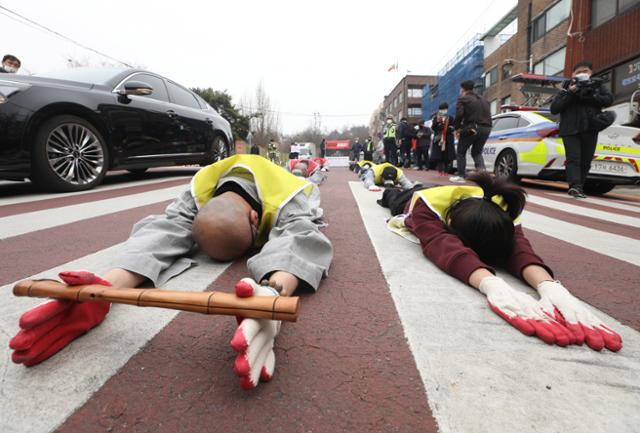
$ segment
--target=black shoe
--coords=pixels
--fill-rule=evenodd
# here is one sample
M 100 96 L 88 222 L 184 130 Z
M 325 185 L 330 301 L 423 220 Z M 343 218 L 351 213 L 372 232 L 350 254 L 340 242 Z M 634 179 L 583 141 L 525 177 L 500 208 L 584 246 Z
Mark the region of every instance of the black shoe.
M 568 194 L 573 197 L 579 199 L 583 199 L 588 197 L 579 189 L 573 187 L 568 190 Z

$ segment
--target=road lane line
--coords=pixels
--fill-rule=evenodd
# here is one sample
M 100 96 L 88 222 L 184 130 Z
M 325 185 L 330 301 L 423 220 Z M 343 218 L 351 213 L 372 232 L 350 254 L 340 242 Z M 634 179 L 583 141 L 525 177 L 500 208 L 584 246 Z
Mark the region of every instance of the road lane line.
M 97 193 L 135 186 L 144 185 L 151 185 L 164 182 L 181 179 L 189 179 L 193 176 L 183 176 L 179 177 L 168 177 L 149 180 L 145 180 L 117 183 L 118 184 L 102 185 L 90 190 L 70 193 L 50 193 L 44 194 L 22 195 L 5 198 L 0 198 L 0 206 L 31 202 L 36 201 L 68 197 Z
M 517 431 L 525 433 L 556 432 L 635 432 L 640 422 L 640 400 L 633 385 L 640 377 L 640 334 L 601 312 L 596 313 L 622 335 L 625 346 L 617 355 L 604 351 L 600 354 L 585 347 L 559 348 L 522 335 L 489 310 L 484 297 L 466 285 L 443 273 L 423 256 L 419 246 L 408 242 L 385 228 L 384 221 L 390 214 L 374 202 L 380 195 L 364 190 L 360 182 L 349 183 L 386 278 L 427 392 L 429 403 L 442 433 L 508 432 Z M 499 274 L 515 287 L 528 291 L 520 282 L 507 275 Z
M 636 205 L 630 204 L 624 204 L 619 200 L 608 200 L 595 198 L 591 197 L 587 197 L 586 199 L 581 199 L 582 202 L 598 205 L 605 206 L 617 209 L 630 211 L 640 213 L 640 207 Z M 549 193 L 549 195 L 565 198 L 569 196 L 567 194 Z
M 53 227 L 99 216 L 113 213 L 175 198 L 188 188 L 188 184 L 174 187 L 118 197 L 94 202 L 67 206 L 51 209 L 20 214 L 0 218 L 0 239 L 6 238 Z
M 539 205 L 566 212 L 570 212 L 575 214 L 598 219 L 606 221 L 610 221 L 616 224 L 621 224 L 633 227 L 640 227 L 640 218 L 613 213 L 585 207 L 581 206 L 573 205 L 549 199 L 534 195 L 529 195 L 527 200 L 531 202 Z
M 18 319 L 22 313 L 44 300 L 33 298 L 19 298 L 11 296 L 11 284 L 0 288 L 0 345 L 3 355 L 0 359 L 0 431 L 4 433 L 43 433 L 52 431 L 85 402 L 134 355 L 175 317 L 178 311 L 158 308 L 146 308 L 118 305 L 113 306 L 105 321 L 86 336 L 79 339 L 47 361 L 30 369 L 10 362 L 9 340 L 18 330 Z M 200 254 L 196 258 L 198 265 L 168 282 L 163 288 L 168 290 L 191 291 L 202 291 L 231 265 L 215 263 Z M 32 276 L 34 278 L 55 277 L 58 272 L 71 269 L 89 269 L 97 273 L 106 271 L 117 252 L 118 245 Z

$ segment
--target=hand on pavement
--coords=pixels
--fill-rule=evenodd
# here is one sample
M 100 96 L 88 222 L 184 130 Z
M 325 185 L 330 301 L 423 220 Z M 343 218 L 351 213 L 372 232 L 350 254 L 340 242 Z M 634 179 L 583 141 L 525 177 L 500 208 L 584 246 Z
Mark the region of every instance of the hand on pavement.
M 51 357 L 75 339 L 101 323 L 108 312 L 111 304 L 106 302 L 87 302 L 83 303 L 67 301 L 53 300 L 39 305 L 28 311 L 22 315 L 19 322 L 20 330 L 10 341 L 9 345 L 14 351 L 12 355 L 12 361 L 27 366 L 35 365 Z M 68 285 L 96 284 L 111 286 L 109 282 L 87 271 L 60 272 L 59 277 Z
M 372 192 L 377 192 L 381 191 L 381 188 L 376 185 L 372 185 L 368 187 L 368 190 Z
M 616 352 L 622 348 L 621 336 L 609 328 L 596 316 L 592 313 L 584 303 L 575 297 L 558 281 L 545 281 L 536 286 L 541 297 L 539 304 L 546 313 L 572 332 L 577 344 L 581 345 L 584 341 L 591 348 L 598 351 L 605 347 L 610 350 Z
M 238 353 L 234 366 L 234 372 L 240 379 L 241 386 L 245 389 L 251 389 L 256 387 L 260 380 L 265 381 L 271 380 L 275 367 L 275 354 L 273 350 L 275 339 L 280 330 L 281 322 L 263 319 L 238 318 L 239 324 L 230 343 L 232 348 Z M 278 292 L 274 288 L 257 284 L 252 278 L 244 278 L 235 285 L 236 295 L 240 297 L 259 296 L 279 296 Z
M 502 318 L 524 334 L 530 336 L 536 336 L 548 344 L 556 344 L 560 346 L 567 346 L 575 341 L 571 332 L 543 311 L 537 300 L 526 294 L 513 289 L 501 278 L 492 276 L 483 278 L 480 283 L 479 290 L 487 296 L 487 300 L 491 309 Z

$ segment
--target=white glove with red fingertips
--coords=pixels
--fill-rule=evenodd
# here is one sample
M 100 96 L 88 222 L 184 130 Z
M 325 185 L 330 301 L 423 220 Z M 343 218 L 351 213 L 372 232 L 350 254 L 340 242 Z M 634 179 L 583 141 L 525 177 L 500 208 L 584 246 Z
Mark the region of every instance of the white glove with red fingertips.
M 583 302 L 576 298 L 558 281 L 545 281 L 536 286 L 541 297 L 539 304 L 546 314 L 554 318 L 572 332 L 576 340 L 576 344 L 581 345 L 584 341 L 591 348 L 598 351 L 605 347 L 610 350 L 616 352 L 622 348 L 621 336 L 609 328 L 597 317 L 589 309 Z
M 238 317 L 239 325 L 230 343 L 232 348 L 238 353 L 234 365 L 234 372 L 240 379 L 241 386 L 245 389 L 251 389 L 256 387 L 260 380 L 269 381 L 273 377 L 275 366 L 275 354 L 273 350 L 275 339 L 279 332 L 281 325 L 280 321 L 261 319 L 242 318 Z M 236 295 L 240 297 L 259 296 L 279 296 L 278 292 L 272 287 L 257 284 L 252 278 L 244 278 L 235 285 Z
M 537 300 L 530 296 L 514 289 L 499 277 L 492 276 L 481 279 L 479 290 L 486 295 L 489 306 L 498 315 L 525 335 L 536 336 L 548 344 L 556 344 L 560 346 L 566 346 L 575 342 L 572 333 L 543 311 Z

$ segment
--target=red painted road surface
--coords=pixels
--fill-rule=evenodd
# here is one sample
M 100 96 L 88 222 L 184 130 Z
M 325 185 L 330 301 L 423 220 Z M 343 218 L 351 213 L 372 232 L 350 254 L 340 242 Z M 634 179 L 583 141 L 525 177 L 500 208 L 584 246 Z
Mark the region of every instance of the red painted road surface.
M 335 255 L 329 278 L 323 281 L 317 293 L 303 293 L 299 322 L 285 325 L 276 343 L 277 368 L 274 380 L 249 392 L 242 390 L 232 370 L 235 354 L 228 345 L 235 326 L 235 319 L 180 313 L 81 407 L 58 428 L 56 432 L 302 432 L 438 432 L 438 427 L 430 411 L 425 391 L 387 285 L 347 182 L 357 180 L 356 175 L 344 169 L 333 169 L 321 189 L 323 206 L 329 225 L 324 231 L 334 244 Z M 5 284 L 124 241 L 133 223 L 147 214 L 161 212 L 168 202 L 163 202 L 1 240 L 0 283 Z M 534 247 L 554 270 L 558 279 L 570 282 L 574 294 L 636 330 L 640 330 L 639 267 L 527 229 L 527 234 Z M 0 217 L 185 184 L 189 181 L 175 179 L 160 183 L 69 197 L 55 197 L 30 203 L 0 206 Z M 531 204 L 527 208 L 537 213 L 633 239 L 640 239 L 639 229 Z M 531 194 L 582 207 L 636 217 L 639 213 L 552 196 L 556 191 L 525 185 Z M 243 259 L 231 265 L 207 290 L 230 291 L 237 280 L 248 275 Z M 410 179 L 446 183 L 431 172 L 407 171 Z M 406 272 L 411 272 L 411 263 L 407 263 Z

